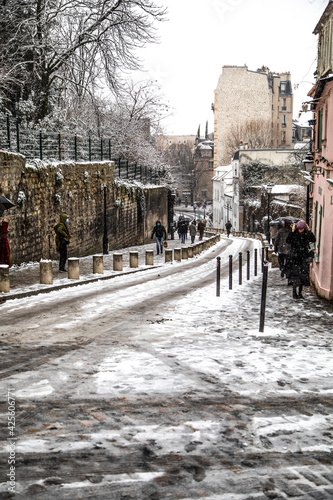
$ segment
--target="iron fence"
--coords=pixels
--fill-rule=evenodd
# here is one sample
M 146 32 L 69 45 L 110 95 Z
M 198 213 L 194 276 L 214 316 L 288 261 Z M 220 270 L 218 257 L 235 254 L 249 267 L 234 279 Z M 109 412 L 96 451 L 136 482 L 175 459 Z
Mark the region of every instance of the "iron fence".
M 63 132 L 57 133 L 33 130 L 21 127 L 18 119 L 8 116 L 0 116 L 0 149 L 19 153 L 23 155 L 28 159 L 34 159 L 58 161 L 72 160 L 76 162 L 81 161 L 115 161 L 115 176 L 119 178 L 133 180 L 139 180 L 144 183 L 148 183 L 158 184 L 160 178 L 164 173 L 161 169 L 148 167 L 117 157 L 112 157 L 111 139 L 95 136 L 86 136 L 79 134 L 71 134 Z

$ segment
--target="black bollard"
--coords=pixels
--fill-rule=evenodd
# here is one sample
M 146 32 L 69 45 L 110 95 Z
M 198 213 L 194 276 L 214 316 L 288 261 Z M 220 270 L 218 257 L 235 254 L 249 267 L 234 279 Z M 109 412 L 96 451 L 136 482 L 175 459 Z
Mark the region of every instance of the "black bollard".
M 247 280 L 250 280 L 250 251 L 247 251 Z
M 259 332 L 263 332 L 264 330 L 265 316 L 266 302 L 267 288 L 268 270 L 268 266 L 267 262 L 264 266 L 263 274 L 262 289 L 261 300 L 260 319 Z
M 254 276 L 257 276 L 257 268 L 258 256 L 258 252 L 256 248 L 254 251 Z
M 239 285 L 242 285 L 242 254 L 240 251 L 239 256 Z
M 221 257 L 217 257 L 217 266 L 216 283 L 216 296 L 219 297 L 220 295 L 220 285 L 221 267 Z
M 233 258 L 231 254 L 229 257 L 229 290 L 233 289 L 232 288 L 232 274 L 233 262 Z
M 264 272 L 265 255 L 265 250 L 263 246 L 262 249 L 262 258 L 261 256 L 262 263 L 261 261 L 262 267 L 262 272 Z

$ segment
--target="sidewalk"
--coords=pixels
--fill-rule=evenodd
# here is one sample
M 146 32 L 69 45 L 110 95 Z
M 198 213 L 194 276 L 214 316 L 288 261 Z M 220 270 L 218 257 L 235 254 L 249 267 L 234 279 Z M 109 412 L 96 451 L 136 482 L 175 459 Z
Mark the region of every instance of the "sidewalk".
M 149 244 L 131 247 L 110 251 L 109 254 L 103 256 L 103 275 L 93 273 L 93 256 L 80 257 L 79 265 L 80 267 L 80 280 L 69 280 L 66 273 L 59 273 L 59 264 L 58 260 L 52 261 L 53 279 L 53 285 L 48 285 L 40 284 L 40 277 L 39 262 L 35 262 L 25 263 L 19 266 L 14 265 L 10 269 L 9 273 L 10 277 L 10 292 L 7 294 L 0 294 L 0 299 L 4 298 L 7 300 L 26 297 L 42 293 L 46 293 L 64 288 L 72 287 L 101 280 L 110 279 L 120 275 L 132 274 L 165 265 L 165 252 L 161 255 L 156 255 L 156 242 Z M 123 253 L 123 271 L 113 271 L 113 253 Z M 137 251 L 139 255 L 139 268 L 131 268 L 129 264 L 129 253 L 133 251 Z M 172 249 L 190 245 L 190 237 L 188 236 L 185 245 L 181 245 L 177 234 L 174 240 L 168 240 L 168 248 Z M 146 250 L 154 250 L 154 266 L 149 266 L 145 265 L 145 256 Z M 196 237 L 195 243 L 199 242 L 198 237 Z

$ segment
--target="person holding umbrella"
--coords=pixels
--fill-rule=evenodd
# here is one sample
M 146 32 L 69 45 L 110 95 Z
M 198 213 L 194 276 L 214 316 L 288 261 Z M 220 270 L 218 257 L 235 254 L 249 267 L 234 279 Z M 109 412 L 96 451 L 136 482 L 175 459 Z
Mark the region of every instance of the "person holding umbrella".
M 315 242 L 316 238 L 308 226 L 305 221 L 301 220 L 292 226 L 292 230 L 286 238 L 286 243 L 291 244 L 290 263 L 290 271 L 288 277 L 293 286 L 293 298 L 298 299 L 303 299 L 302 290 L 303 292 L 303 286 L 310 286 L 309 275 L 309 260 L 311 259 L 311 255 L 309 247 L 309 244 Z
M 8 227 L 9 223 L 3 218 L 5 210 L 9 209 L 15 206 L 10 200 L 3 196 L 0 196 L 0 265 L 7 265 L 11 268 L 10 251 L 10 247 L 7 235 L 9 231 Z

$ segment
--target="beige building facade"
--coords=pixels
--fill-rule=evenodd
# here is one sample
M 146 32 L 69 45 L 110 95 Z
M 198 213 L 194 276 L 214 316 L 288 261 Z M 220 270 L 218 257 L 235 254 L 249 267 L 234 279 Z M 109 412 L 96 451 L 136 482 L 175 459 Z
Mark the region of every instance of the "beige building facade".
M 256 71 L 251 71 L 245 66 L 224 66 L 215 91 L 214 112 L 214 168 L 230 163 L 232 153 L 227 146 L 227 139 L 231 132 L 239 125 L 244 125 L 249 122 L 261 122 L 269 132 L 268 142 L 265 147 L 280 148 L 292 148 L 292 140 L 293 98 L 290 73 L 272 73 L 268 68 L 264 67 Z

